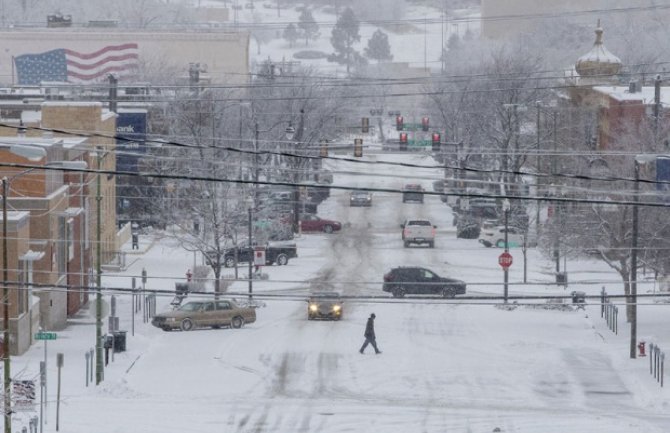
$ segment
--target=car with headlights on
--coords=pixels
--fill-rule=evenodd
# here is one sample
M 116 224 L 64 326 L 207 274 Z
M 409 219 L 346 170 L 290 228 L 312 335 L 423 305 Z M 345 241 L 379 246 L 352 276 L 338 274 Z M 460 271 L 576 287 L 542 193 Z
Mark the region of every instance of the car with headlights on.
M 350 195 L 350 207 L 359 206 L 363 206 L 368 207 L 372 206 L 372 194 L 368 191 L 352 191 Z
M 308 299 L 308 309 L 307 314 L 308 320 L 319 319 L 339 320 L 342 318 L 343 310 L 342 300 L 338 292 L 328 291 L 320 291 L 318 292 L 313 292 Z
M 248 323 L 252 323 L 256 321 L 256 312 L 254 308 L 241 306 L 232 300 L 207 300 L 203 301 L 194 301 L 188 302 L 171 311 L 155 315 L 152 321 L 152 325 L 165 331 L 169 331 L 179 329 L 183 331 L 190 331 L 196 328 L 209 327 L 213 328 L 228 327 L 238 329 Z

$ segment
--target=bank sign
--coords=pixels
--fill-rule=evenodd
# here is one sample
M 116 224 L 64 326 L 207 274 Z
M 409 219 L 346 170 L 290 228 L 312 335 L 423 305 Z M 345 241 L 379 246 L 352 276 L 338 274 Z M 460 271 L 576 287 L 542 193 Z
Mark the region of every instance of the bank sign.
M 137 161 L 146 151 L 147 111 L 142 109 L 134 110 L 126 109 L 122 109 L 118 111 L 116 136 L 117 134 L 117 170 L 122 171 L 126 171 L 137 172 Z

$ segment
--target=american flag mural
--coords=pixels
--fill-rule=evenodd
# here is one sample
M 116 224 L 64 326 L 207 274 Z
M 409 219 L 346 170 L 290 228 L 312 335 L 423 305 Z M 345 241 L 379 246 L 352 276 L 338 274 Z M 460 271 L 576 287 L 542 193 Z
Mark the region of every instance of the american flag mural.
M 14 61 L 19 85 L 38 85 L 43 81 L 56 81 L 76 83 L 86 83 L 99 81 L 106 78 L 112 72 L 116 77 L 134 75 L 138 65 L 138 43 L 127 43 L 126 44 L 107 46 L 97 51 L 89 53 L 78 52 L 70 49 L 60 48 L 37 54 L 26 54 L 15 57 Z

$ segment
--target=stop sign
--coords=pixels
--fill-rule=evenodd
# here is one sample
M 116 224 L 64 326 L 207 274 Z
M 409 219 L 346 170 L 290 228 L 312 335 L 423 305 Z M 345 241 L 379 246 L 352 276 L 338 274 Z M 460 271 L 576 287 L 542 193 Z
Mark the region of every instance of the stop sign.
M 498 261 L 500 266 L 504 269 L 505 269 L 509 268 L 512 264 L 513 262 L 513 258 L 511 254 L 507 252 L 503 252 L 499 257 Z

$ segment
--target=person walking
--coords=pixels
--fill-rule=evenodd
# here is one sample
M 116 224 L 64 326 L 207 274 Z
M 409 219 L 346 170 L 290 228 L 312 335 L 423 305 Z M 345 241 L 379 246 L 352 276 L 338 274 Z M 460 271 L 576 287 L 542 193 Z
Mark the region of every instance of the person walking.
M 376 338 L 374 328 L 374 321 L 376 316 L 373 312 L 368 319 L 364 335 L 365 341 L 359 351 L 362 355 L 366 347 L 370 344 L 375 350 L 376 355 L 382 353 L 378 348 L 376 342 Z

